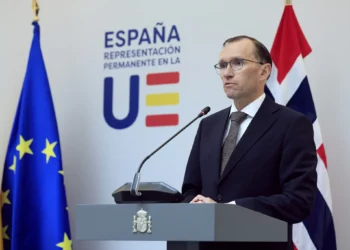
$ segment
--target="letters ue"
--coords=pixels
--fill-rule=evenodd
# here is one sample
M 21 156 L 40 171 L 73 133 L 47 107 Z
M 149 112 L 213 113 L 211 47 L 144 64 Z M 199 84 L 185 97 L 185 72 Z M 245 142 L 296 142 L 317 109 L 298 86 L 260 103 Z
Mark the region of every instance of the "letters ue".
M 112 77 L 106 77 L 104 80 L 104 102 L 103 106 L 104 118 L 108 125 L 115 129 L 123 129 L 127 128 L 132 125 L 135 121 L 138 115 L 139 109 L 139 87 L 140 83 L 138 75 L 132 75 L 130 78 L 129 106 L 129 110 L 127 115 L 125 118 L 121 119 L 116 118 L 113 113 L 113 83 L 114 81 Z

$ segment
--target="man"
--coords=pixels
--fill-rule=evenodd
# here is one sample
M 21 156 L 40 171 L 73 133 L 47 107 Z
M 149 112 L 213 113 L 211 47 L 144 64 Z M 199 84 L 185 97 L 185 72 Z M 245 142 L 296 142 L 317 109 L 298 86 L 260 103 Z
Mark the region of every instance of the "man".
M 269 249 L 287 250 L 292 249 L 291 225 L 302 221 L 310 214 L 317 191 L 317 176 L 316 172 L 317 156 L 313 136 L 313 126 L 306 116 L 276 103 L 264 93 L 265 84 L 271 73 L 272 61 L 269 53 L 265 46 L 255 39 L 247 36 L 240 36 L 226 40 L 221 51 L 219 61 L 215 68 L 221 77 L 224 90 L 228 98 L 233 100 L 232 106 L 215 113 L 201 121 L 189 157 L 182 188 L 184 202 L 197 203 L 224 203 L 241 206 L 279 219 L 288 222 L 290 231 L 289 243 L 203 243 L 203 249 Z

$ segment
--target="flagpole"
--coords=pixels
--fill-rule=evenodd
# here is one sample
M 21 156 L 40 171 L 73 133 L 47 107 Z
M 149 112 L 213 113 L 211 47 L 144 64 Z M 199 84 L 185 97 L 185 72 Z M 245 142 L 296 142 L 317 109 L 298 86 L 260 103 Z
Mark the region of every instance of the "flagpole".
M 285 0 L 285 5 L 292 5 L 292 0 Z
M 39 21 L 39 15 L 38 17 L 39 12 L 39 8 L 40 9 L 38 4 L 37 1 L 38 0 L 33 0 L 32 3 L 32 8 L 34 15 L 34 21 L 37 22 Z

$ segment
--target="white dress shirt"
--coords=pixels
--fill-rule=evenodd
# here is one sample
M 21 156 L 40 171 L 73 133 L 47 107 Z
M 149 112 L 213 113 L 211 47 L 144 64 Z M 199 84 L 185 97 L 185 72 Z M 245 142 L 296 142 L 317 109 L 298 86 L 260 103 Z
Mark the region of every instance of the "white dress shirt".
M 240 140 L 247 128 L 259 109 L 263 102 L 266 96 L 264 92 L 261 96 L 251 103 L 241 110 L 241 112 L 243 112 L 247 114 L 247 116 L 243 122 L 240 125 L 238 132 L 237 140 L 236 144 Z M 229 132 L 229 129 L 231 125 L 231 122 L 229 118 L 223 142 L 227 136 Z M 233 101 L 231 108 L 231 109 L 231 113 L 234 112 L 238 111 Z M 226 203 L 229 204 L 236 204 L 235 201 L 231 201 L 233 202 Z

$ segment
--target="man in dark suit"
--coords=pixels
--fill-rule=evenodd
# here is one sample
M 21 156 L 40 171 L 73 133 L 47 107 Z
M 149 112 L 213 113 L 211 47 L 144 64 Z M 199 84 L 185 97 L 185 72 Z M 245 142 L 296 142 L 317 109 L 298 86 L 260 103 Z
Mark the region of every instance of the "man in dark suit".
M 188 161 L 183 182 L 182 191 L 184 198 L 184 202 L 197 203 L 226 203 L 232 205 L 238 205 L 273 217 L 288 222 L 290 230 L 289 243 L 256 243 L 252 244 L 232 243 L 203 243 L 201 249 L 255 249 L 260 250 L 265 249 L 292 250 L 292 244 L 291 225 L 305 219 L 311 212 L 317 189 L 317 176 L 316 172 L 317 158 L 312 124 L 307 117 L 282 105 L 277 104 L 264 93 L 265 84 L 271 73 L 272 61 L 269 53 L 265 46 L 255 39 L 247 36 L 240 36 L 225 40 L 219 60 L 215 67 L 222 80 L 224 90 L 228 98 L 233 99 L 232 106 L 224 109 L 204 119 L 200 123 Z

